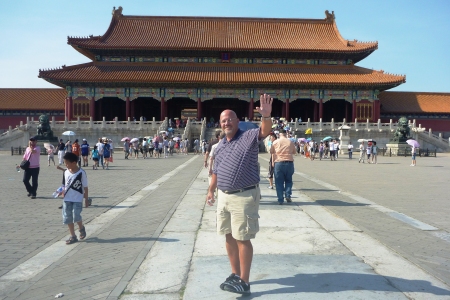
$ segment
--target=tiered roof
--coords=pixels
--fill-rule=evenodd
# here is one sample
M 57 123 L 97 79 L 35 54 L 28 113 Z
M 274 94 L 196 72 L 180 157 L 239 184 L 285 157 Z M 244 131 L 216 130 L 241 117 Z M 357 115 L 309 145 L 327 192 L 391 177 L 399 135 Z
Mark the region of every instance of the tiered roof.
M 381 103 L 381 113 L 388 113 L 443 113 L 450 114 L 450 93 L 439 93 L 417 92 L 382 92 L 379 96 Z
M 307 57 L 317 53 L 321 54 L 323 58 L 328 57 L 351 59 L 356 62 L 371 54 L 378 46 L 378 42 L 362 42 L 346 40 L 340 35 L 334 20 L 334 14 L 326 13 L 326 19 L 283 19 L 249 18 L 199 17 L 122 16 L 122 7 L 117 10 L 113 10 L 113 16 L 110 26 L 104 35 L 84 38 L 68 37 L 68 44 L 72 45 L 75 49 L 92 59 L 97 55 L 109 51 L 129 51 L 155 51 L 159 50 L 168 51 L 185 51 L 248 52 L 271 53 L 275 53 L 279 56 L 287 53 L 291 55 L 303 53 Z
M 85 84 L 101 84 L 106 86 L 112 83 L 121 83 L 128 86 L 151 85 L 157 86 L 160 84 L 164 86 L 187 85 L 191 87 L 214 86 L 235 87 L 239 86 L 248 87 L 291 87 L 295 88 L 322 87 L 376 87 L 381 90 L 393 87 L 405 82 L 405 76 L 394 75 L 350 65 L 335 66 L 319 65 L 261 65 L 239 64 L 159 63 L 136 63 L 93 62 L 54 70 L 41 71 L 38 76 L 62 87 L 71 82 Z
M 67 93 L 65 89 L 55 88 L 18 88 L 16 89 L 12 88 L 0 89 L 0 109 L 5 110 L 64 110 L 64 100 L 66 97 Z

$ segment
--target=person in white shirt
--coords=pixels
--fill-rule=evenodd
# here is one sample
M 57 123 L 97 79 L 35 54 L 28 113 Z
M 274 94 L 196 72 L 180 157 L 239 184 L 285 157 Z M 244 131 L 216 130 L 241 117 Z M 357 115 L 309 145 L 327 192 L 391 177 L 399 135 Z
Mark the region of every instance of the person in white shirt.
M 86 236 L 86 231 L 82 221 L 81 215 L 83 198 L 84 196 L 85 203 L 85 207 L 89 207 L 88 188 L 88 183 L 86 174 L 84 170 L 78 167 L 77 163 L 78 161 L 78 156 L 73 153 L 66 153 L 64 156 L 64 162 L 67 168 L 64 173 L 64 200 L 62 210 L 63 208 L 63 223 L 67 225 L 71 236 L 65 243 L 69 245 L 78 242 L 78 239 L 75 233 L 74 223 L 77 223 L 79 227 L 80 239 L 84 239 Z
M 352 159 L 353 147 L 352 143 L 350 142 L 349 141 L 348 147 L 348 151 L 349 159 Z
M 96 144 L 98 152 L 99 158 L 99 162 L 101 163 L 102 167 L 103 168 L 104 168 L 103 151 L 104 147 L 104 143 L 102 142 L 102 138 L 99 138 L 98 141 L 98 143 Z
M 336 160 L 335 155 L 335 140 L 334 140 L 329 143 L 330 159 L 331 161 Z
M 412 162 L 410 166 L 416 166 L 416 147 L 412 146 L 411 155 L 412 153 Z
M 362 159 L 363 163 L 365 162 L 365 149 L 364 142 L 361 142 L 361 143 L 359 147 L 360 152 L 359 163 L 360 163 Z
M 369 142 L 367 148 L 366 147 L 367 159 L 369 164 L 371 163 L 370 159 L 372 158 L 370 158 L 372 151 L 372 144 L 373 143 Z

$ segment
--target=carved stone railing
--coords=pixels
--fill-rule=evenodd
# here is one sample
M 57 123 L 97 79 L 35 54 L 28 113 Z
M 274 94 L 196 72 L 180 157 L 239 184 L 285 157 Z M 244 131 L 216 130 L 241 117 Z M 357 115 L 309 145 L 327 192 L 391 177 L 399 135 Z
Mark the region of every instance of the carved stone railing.
M 190 138 L 191 130 L 191 121 L 188 117 L 184 131 L 184 133 L 182 134 L 182 138 L 184 141 L 187 137 L 188 139 Z

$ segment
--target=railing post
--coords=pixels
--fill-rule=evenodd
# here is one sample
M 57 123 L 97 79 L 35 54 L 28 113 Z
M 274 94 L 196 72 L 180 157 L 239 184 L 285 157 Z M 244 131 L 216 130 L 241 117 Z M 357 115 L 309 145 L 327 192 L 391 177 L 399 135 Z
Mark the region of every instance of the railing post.
M 370 126 L 369 119 L 367 119 L 366 122 L 366 128 L 369 133 L 370 131 Z
M 343 122 L 342 125 L 345 125 L 346 123 L 346 118 L 343 118 Z
M 432 130 L 430 127 L 429 129 L 428 135 L 431 139 L 432 134 Z
M 331 120 L 331 130 L 334 131 L 335 130 L 334 126 L 335 128 L 334 119 L 333 117 Z
M 80 118 L 78 115 L 77 120 L 77 126 L 75 127 L 80 128 Z
M 382 131 L 381 126 L 381 121 L 382 120 L 378 119 L 377 126 L 379 131 L 381 132 Z
M 311 124 L 310 126 L 310 118 L 308 118 L 307 121 L 307 128 L 310 128 Z
M 89 128 L 92 129 L 93 127 L 93 119 L 94 118 L 90 117 L 89 122 Z
M 102 129 L 104 129 L 105 125 L 105 121 L 106 123 L 105 118 L 103 115 L 102 122 Z
M 323 129 L 323 122 L 321 117 L 319 120 L 319 130 L 322 131 Z M 450 144 L 450 141 L 449 142 Z
M 355 131 L 359 131 L 358 127 L 358 123 L 357 118 L 355 118 L 354 123 L 354 125 Z
M 442 133 L 437 134 L 439 135 L 439 140 L 442 141 L 443 141 L 442 134 Z
M 138 129 L 142 130 L 143 126 L 143 118 L 141 115 L 140 119 L 139 123 L 140 121 L 139 126 L 140 128 Z
M 295 132 L 297 129 L 298 119 L 298 118 L 295 119 L 294 130 Z
M 18 149 L 19 155 L 22 155 L 22 148 L 20 145 Z
M 7 131 L 7 136 L 10 136 L 12 132 L 12 126 L 9 126 L 8 133 Z
M 67 117 L 65 117 L 64 124 L 64 129 L 67 129 L 68 127 L 68 122 Z
M 52 128 L 55 127 L 55 116 L 52 116 L 51 126 Z
M 393 122 L 391 118 L 390 120 L 390 130 L 392 133 L 393 129 Z

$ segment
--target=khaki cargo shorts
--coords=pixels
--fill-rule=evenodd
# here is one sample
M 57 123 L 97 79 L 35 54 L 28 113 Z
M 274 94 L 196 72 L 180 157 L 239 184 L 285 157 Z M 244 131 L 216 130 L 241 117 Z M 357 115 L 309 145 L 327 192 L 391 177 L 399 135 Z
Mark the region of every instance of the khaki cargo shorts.
M 217 229 L 218 234 L 227 234 L 231 233 L 234 239 L 242 241 L 254 238 L 259 229 L 259 214 L 258 214 L 260 198 L 260 187 L 255 187 L 257 188 L 233 194 L 227 194 L 218 189 L 217 216 L 216 215 Z

